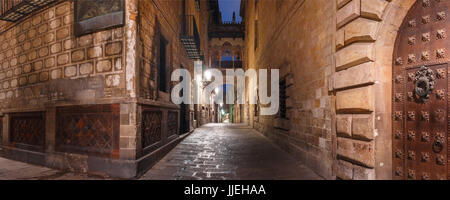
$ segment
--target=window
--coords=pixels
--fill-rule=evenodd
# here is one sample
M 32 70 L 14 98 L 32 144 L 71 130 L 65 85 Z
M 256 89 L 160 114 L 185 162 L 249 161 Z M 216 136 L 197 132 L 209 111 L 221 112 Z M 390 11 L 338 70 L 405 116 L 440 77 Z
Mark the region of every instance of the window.
M 254 116 L 257 117 L 259 116 L 259 107 L 258 102 L 259 104 L 258 99 L 259 92 L 260 91 L 256 90 L 255 102 L 254 107 Z
M 280 81 L 279 89 L 280 101 L 280 113 L 279 111 L 280 118 L 285 119 L 287 119 L 287 115 L 286 113 L 287 109 L 286 102 L 287 97 L 286 92 L 286 88 L 287 88 L 286 84 L 286 80 L 285 79 Z
M 160 45 L 159 68 L 159 90 L 163 92 L 168 92 L 167 75 L 167 41 L 161 34 L 160 37 Z
M 254 49 L 256 50 L 258 47 L 258 20 L 255 20 L 255 24 L 254 33 L 255 37 L 254 35 Z

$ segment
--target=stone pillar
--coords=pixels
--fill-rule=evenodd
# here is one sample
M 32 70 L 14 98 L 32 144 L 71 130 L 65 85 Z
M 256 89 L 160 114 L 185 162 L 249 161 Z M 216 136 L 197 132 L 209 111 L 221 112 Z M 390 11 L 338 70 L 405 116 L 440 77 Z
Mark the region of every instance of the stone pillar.
M 137 111 L 137 105 L 133 103 L 134 104 L 121 104 L 120 109 L 120 143 L 119 141 L 120 147 L 120 159 L 129 160 L 134 160 L 137 158 L 141 148 L 140 144 L 140 134 L 139 134 L 140 127 L 137 122 L 141 120 L 137 118 L 136 109 Z

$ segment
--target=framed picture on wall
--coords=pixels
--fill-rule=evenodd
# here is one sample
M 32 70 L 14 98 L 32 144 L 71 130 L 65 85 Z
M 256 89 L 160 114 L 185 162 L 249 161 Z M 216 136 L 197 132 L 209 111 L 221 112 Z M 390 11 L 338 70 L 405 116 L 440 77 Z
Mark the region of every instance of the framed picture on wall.
M 74 30 L 76 37 L 81 36 L 87 34 L 96 32 L 107 29 L 123 26 L 125 23 L 124 0 L 74 0 L 74 19 L 75 21 Z

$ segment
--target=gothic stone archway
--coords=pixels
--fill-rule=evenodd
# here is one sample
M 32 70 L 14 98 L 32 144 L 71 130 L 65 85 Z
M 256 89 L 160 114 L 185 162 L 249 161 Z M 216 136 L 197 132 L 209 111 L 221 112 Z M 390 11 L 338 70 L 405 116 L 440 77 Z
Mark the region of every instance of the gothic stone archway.
M 446 0 L 437 1 L 421 0 L 415 2 L 403 22 L 398 33 L 394 51 L 393 65 L 392 106 L 393 110 L 392 125 L 392 135 L 393 178 L 398 179 L 418 180 L 439 179 L 447 179 L 448 175 L 447 162 L 448 154 L 447 150 L 448 140 L 447 135 L 449 127 L 448 122 L 448 89 L 449 85 L 448 76 L 448 57 L 445 52 L 450 45 L 450 41 L 445 32 L 450 29 L 450 23 L 447 18 L 450 2 Z

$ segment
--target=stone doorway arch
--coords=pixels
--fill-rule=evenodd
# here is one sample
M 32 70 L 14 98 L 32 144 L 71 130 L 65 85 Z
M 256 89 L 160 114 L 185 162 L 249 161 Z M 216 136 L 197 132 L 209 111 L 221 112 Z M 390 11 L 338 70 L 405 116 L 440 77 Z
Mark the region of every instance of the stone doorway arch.
M 392 66 L 395 43 L 399 29 L 406 15 L 417 0 L 370 1 L 364 0 L 337 1 L 337 24 L 335 63 L 336 69 L 333 75 L 332 89 L 336 94 L 336 116 L 333 117 L 336 122 L 336 142 L 334 174 L 339 178 L 346 179 L 375 179 L 388 180 L 393 178 L 392 155 L 392 78 Z

